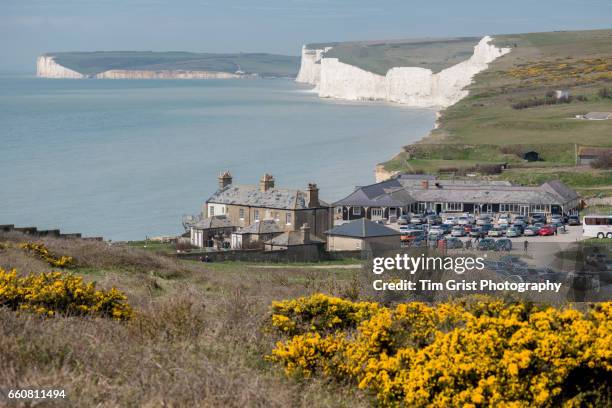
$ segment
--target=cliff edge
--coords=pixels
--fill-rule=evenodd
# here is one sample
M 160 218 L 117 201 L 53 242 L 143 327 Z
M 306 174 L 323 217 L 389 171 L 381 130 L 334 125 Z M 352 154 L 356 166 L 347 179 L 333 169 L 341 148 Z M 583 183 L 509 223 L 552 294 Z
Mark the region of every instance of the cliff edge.
M 384 76 L 344 62 L 337 58 L 327 56 L 334 47 L 328 47 L 313 49 L 303 46 L 301 65 L 296 81 L 313 85 L 320 97 L 350 100 L 374 100 L 400 103 L 415 107 L 447 107 L 459 101 L 469 93 L 464 88 L 471 83 L 473 76 L 487 68 L 488 64 L 505 54 L 510 53 L 510 48 L 499 48 L 491 44 L 492 38 L 485 35 L 473 48 L 473 52 L 469 58 L 436 72 L 429 68 L 413 66 L 399 66 L 390 68 Z M 435 47 L 435 43 L 431 43 L 430 47 Z

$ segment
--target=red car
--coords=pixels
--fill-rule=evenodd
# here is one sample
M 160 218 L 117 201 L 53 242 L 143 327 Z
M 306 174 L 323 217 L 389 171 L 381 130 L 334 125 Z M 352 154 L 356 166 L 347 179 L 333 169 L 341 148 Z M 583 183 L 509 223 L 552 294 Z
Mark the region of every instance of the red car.
M 544 225 L 546 226 L 541 227 L 539 231 L 538 230 L 538 235 L 543 236 L 550 236 L 555 234 L 555 227 L 548 225 Z

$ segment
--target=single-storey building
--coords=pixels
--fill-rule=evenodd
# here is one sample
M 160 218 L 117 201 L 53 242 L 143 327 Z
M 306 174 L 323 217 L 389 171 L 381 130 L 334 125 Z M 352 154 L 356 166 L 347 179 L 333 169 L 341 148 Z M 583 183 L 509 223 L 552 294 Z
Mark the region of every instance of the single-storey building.
M 225 216 L 215 216 L 201 219 L 193 223 L 190 227 L 190 244 L 193 246 L 202 248 L 207 247 L 223 247 L 230 237 L 234 227 L 229 219 Z
M 578 150 L 577 155 L 577 164 L 582 165 L 589 165 L 600 158 L 606 156 L 612 156 L 612 148 L 594 147 L 581 146 Z
M 433 176 L 413 175 L 399 175 L 391 179 L 364 187 L 359 187 L 348 196 L 334 203 L 336 213 L 345 221 L 363 218 L 374 220 L 390 220 L 403 214 L 431 212 L 439 213 L 470 213 L 474 214 L 502 212 L 527 215 L 533 213 L 556 214 L 566 213 L 580 206 L 579 195 L 560 181 L 551 181 L 538 186 L 518 186 L 505 181 L 438 179 Z
M 287 231 L 265 242 L 265 251 L 286 250 L 300 250 L 304 251 L 311 250 L 316 252 L 325 245 L 325 241 L 312 236 L 309 224 L 304 224 L 299 231 Z
M 327 238 L 327 251 L 372 250 L 391 250 L 400 248 L 401 244 L 400 236 L 400 232 L 371 221 L 365 218 L 355 220 L 341 224 L 326 232 Z
M 523 153 L 523 159 L 529 162 L 539 161 L 540 160 L 540 156 L 538 152 L 534 151 L 528 151 Z

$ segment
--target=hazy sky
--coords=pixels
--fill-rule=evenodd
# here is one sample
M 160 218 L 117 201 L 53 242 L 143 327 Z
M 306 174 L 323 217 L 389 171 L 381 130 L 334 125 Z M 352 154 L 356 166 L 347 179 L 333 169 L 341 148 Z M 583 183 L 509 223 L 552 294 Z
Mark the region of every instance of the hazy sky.
M 612 0 L 434 0 L 424 1 L 402 0 L 0 0 L 0 70 L 34 70 L 35 57 L 43 52 L 56 51 L 131 50 L 173 50 L 218 52 L 257 51 L 298 55 L 302 43 L 346 40 L 475 35 L 572 29 L 612 28 Z

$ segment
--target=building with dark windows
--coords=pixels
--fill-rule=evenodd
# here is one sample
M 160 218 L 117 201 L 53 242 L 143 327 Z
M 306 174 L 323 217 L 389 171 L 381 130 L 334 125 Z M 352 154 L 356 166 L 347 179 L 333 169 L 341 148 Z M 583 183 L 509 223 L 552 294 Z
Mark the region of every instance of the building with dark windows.
M 391 179 L 378 183 L 356 188 L 354 192 L 333 204 L 337 218 L 347 221 L 366 217 L 371 220 L 387 220 L 392 221 L 403 214 L 432 212 L 433 213 L 469 213 L 473 214 L 501 212 L 526 215 L 534 213 L 553 214 L 567 213 L 579 206 L 580 202 L 578 194 L 560 181 L 551 181 L 538 186 L 518 186 L 506 181 L 439 179 L 432 175 L 399 175 Z

